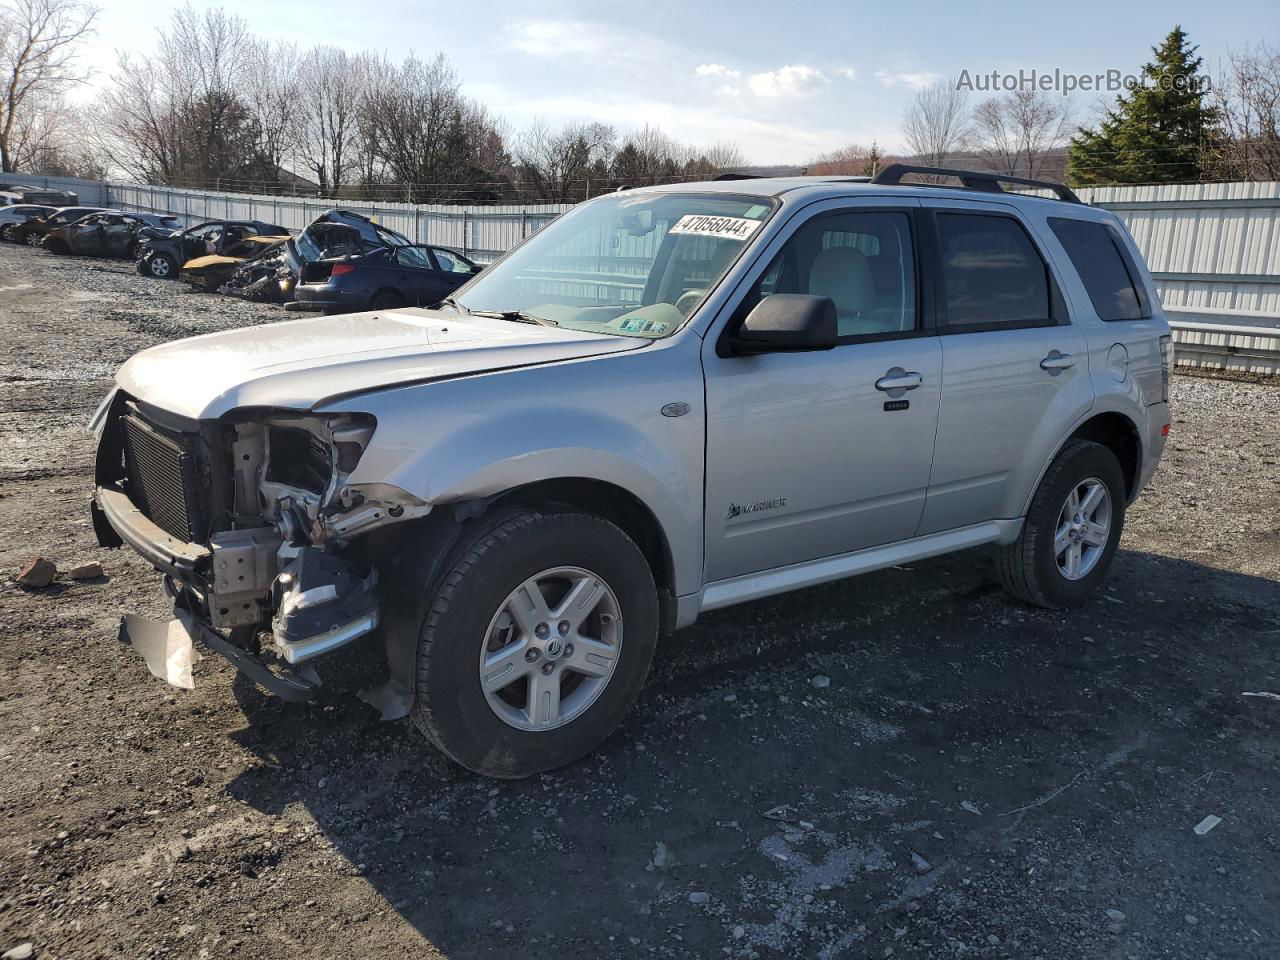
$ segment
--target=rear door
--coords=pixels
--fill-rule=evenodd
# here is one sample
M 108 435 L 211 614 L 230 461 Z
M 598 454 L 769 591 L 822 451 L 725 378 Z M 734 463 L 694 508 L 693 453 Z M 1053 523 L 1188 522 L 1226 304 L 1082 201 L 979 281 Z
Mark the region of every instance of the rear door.
M 714 581 L 910 538 L 919 523 L 928 481 L 941 386 L 941 349 L 931 323 L 931 294 L 921 286 L 918 204 L 913 200 L 826 201 L 774 239 L 723 326 L 711 330 L 703 348 L 707 417 L 705 532 L 707 581 Z M 757 302 L 773 293 L 798 293 L 830 297 L 837 309 L 840 345 L 827 351 L 737 356 L 723 350 L 725 339 Z
M 1086 342 L 1079 327 L 1071 323 L 1060 282 L 1033 229 L 1013 205 L 925 199 L 924 204 L 936 253 L 935 286 L 942 357 L 942 394 L 932 473 L 919 532 L 923 535 L 994 519 L 1019 517 L 1043 467 L 1069 429 L 1093 404 Z
M 104 215 L 102 250 L 101 255 L 109 257 L 125 257 L 132 246 L 136 221 L 120 215 Z
M 68 245 L 73 253 L 88 256 L 102 256 L 105 224 L 107 219 L 106 215 L 99 214 L 86 217 L 68 226 L 66 230 Z
M 439 278 L 426 247 L 415 245 L 394 247 L 390 259 L 395 265 L 395 283 L 404 295 L 407 302 L 413 305 L 423 305 L 435 303 L 441 298 Z

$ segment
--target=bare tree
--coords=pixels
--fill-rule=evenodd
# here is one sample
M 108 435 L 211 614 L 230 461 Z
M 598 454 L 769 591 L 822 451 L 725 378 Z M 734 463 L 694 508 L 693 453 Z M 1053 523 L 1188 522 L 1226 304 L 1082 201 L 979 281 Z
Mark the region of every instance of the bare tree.
M 819 156 L 808 164 L 807 173 L 817 175 L 858 176 L 874 176 L 888 162 L 877 143 L 873 142 L 870 146 L 854 143 Z
M 257 165 L 266 181 L 281 180 L 286 174 L 285 163 L 296 159 L 303 125 L 297 109 L 301 91 L 301 57 L 296 46 L 292 43 L 257 41 L 253 45 L 243 80 L 236 92 L 249 111 L 256 140 Z
M 401 198 L 412 203 L 432 199 L 477 198 L 476 189 L 489 174 L 478 167 L 476 142 L 497 132 L 484 109 L 461 95 L 459 79 L 443 53 L 426 62 L 411 54 L 400 65 L 377 64 L 373 82 L 369 83 L 362 101 L 361 135 L 372 159 L 376 158 L 385 169 L 386 175 L 402 187 Z
M 967 92 L 959 89 L 954 79 L 937 81 L 916 92 L 908 105 L 903 122 L 903 136 L 914 158 L 927 165 L 943 165 L 951 154 L 966 147 L 970 134 Z
M 598 123 L 570 123 L 558 131 L 554 131 L 538 120 L 518 139 L 515 154 L 519 177 L 539 199 L 560 202 L 572 202 L 583 199 L 590 193 L 593 178 L 601 188 L 608 182 L 616 143 L 616 134 L 612 127 Z
M 352 178 L 357 168 L 357 146 L 360 134 L 359 115 L 371 74 L 371 59 L 363 54 L 352 55 L 337 47 L 321 46 L 308 51 L 302 60 L 299 71 L 299 90 L 296 105 L 300 121 L 299 155 L 301 164 L 316 176 L 322 195 L 335 195 L 339 186 Z
M 205 187 L 276 177 L 261 161 L 259 146 L 260 126 L 245 99 L 253 87 L 252 73 L 263 57 L 260 43 L 249 32 L 246 22 L 215 7 L 198 12 L 189 5 L 174 11 L 169 28 L 160 30 L 156 54 L 136 59 L 121 53 L 117 70 L 98 101 L 98 138 L 102 149 L 115 165 L 147 181 Z
M 975 146 L 988 165 L 997 172 L 1012 176 L 1036 178 L 1042 175 L 1047 159 L 1055 147 L 1061 147 L 1066 140 L 1071 120 L 1071 105 L 1068 99 L 1033 90 L 1018 90 L 1001 96 L 992 97 L 980 103 L 974 112 L 973 122 Z
M 79 67 L 78 58 L 82 42 L 91 32 L 98 10 L 83 0 L 9 0 L 0 10 L 0 170 L 7 172 L 15 169 L 11 140 L 18 129 L 32 130 L 40 122 L 28 113 L 60 100 L 60 95 L 69 87 L 83 81 L 87 74 Z
M 1228 139 L 1225 161 L 1227 175 L 1249 179 L 1280 180 L 1280 51 L 1271 50 L 1264 42 L 1255 47 L 1229 53 L 1227 67 L 1215 88 L 1214 95 Z

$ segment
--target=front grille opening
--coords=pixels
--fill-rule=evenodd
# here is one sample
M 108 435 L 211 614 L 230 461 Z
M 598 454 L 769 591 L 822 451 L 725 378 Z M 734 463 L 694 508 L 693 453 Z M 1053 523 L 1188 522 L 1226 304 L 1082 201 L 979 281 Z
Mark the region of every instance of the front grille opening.
M 286 427 L 270 427 L 268 433 L 269 455 L 266 480 L 317 493 L 323 493 L 327 488 L 332 472 L 330 449 L 323 440 L 306 430 Z
M 137 416 L 132 414 L 122 417 L 126 476 L 126 491 L 132 502 L 153 522 L 172 536 L 187 542 L 202 542 L 206 533 L 199 492 L 199 470 L 188 445 L 189 440 L 181 435 L 162 432 Z

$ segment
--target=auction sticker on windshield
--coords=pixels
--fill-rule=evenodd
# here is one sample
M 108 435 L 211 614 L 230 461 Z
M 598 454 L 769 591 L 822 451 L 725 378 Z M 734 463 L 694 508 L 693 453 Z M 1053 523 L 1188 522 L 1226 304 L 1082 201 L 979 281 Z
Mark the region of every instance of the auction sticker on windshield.
M 674 235 L 697 235 L 739 240 L 745 240 L 751 236 L 760 225 L 760 221 L 743 218 L 705 215 L 690 215 L 683 216 L 668 232 Z

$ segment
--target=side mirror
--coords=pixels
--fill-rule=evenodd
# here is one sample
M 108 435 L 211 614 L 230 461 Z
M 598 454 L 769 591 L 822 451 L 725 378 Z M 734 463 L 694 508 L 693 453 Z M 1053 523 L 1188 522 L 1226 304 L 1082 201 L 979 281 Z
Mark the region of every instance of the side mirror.
M 732 340 L 733 352 L 740 355 L 760 353 L 828 350 L 836 347 L 838 335 L 837 314 L 831 298 L 802 294 L 774 294 L 764 298 L 748 315 Z

